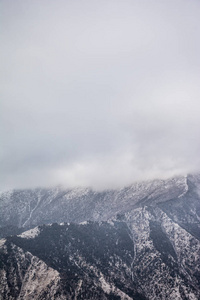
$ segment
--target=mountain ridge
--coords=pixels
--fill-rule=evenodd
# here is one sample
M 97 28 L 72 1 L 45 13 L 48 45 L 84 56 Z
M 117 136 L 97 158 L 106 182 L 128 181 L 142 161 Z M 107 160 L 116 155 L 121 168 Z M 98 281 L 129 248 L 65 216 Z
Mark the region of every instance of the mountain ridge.
M 98 192 L 88 188 L 64 189 L 60 187 L 49 189 L 43 189 L 39 188 L 30 190 L 15 190 L 1 193 L 0 198 L 0 227 L 7 226 L 14 226 L 27 229 L 44 223 L 45 224 L 56 222 L 60 223 L 65 221 L 74 222 L 79 222 L 87 220 L 95 220 L 108 219 L 119 213 L 128 211 L 131 207 L 144 205 L 146 201 L 149 205 L 152 202 L 161 202 L 182 196 L 186 192 L 187 186 L 186 177 L 182 176 L 165 180 L 158 180 L 136 183 L 128 187 L 122 188 L 118 190 L 109 190 Z M 59 211 L 55 208 L 59 206 Z
M 200 296 L 200 175 L 189 175 L 177 178 L 136 184 L 117 191 L 96 192 L 89 189 L 61 190 L 43 190 L 19 192 L 11 192 L 5 197 L 0 197 L 1 208 L 6 207 L 7 214 L 1 221 L 1 225 L 13 226 L 8 234 L 1 228 L 5 238 L 0 240 L 0 254 L 1 258 L 0 275 L 3 279 L 0 284 L 0 300 L 37 299 L 74 300 L 78 299 L 149 300 L 163 299 L 170 300 L 198 300 Z M 19 205 L 17 210 L 12 206 L 15 200 Z M 16 229 L 17 224 L 25 224 L 24 227 Z M 19 219 L 20 211 L 23 216 Z

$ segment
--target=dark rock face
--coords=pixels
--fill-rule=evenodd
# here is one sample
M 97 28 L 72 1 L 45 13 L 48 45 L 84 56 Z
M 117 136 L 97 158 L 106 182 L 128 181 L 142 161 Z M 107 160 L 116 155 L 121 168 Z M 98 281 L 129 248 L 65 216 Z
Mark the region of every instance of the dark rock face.
M 13 235 L 0 241 L 0 299 L 10 300 L 19 299 L 54 299 L 58 300 L 71 299 L 187 299 L 200 300 L 200 176 L 190 176 L 185 177 L 137 184 L 119 191 L 107 191 L 99 193 L 88 189 L 78 189 L 65 191 L 61 189 L 24 191 L 18 191 L 1 194 L 1 235 Z M 35 225 L 39 226 L 19 234 Z M 44 223 L 54 223 L 50 225 L 40 225 Z M 60 225 L 54 222 L 65 222 Z
M 36 257 L 46 265 L 59 272 L 60 283 L 57 289 L 57 294 L 62 295 L 66 295 L 67 299 L 75 299 L 79 295 L 79 299 L 112 299 L 124 297 L 136 299 L 146 299 L 143 295 L 138 292 L 136 285 L 132 281 L 131 270 L 131 266 L 134 256 L 134 247 L 129 228 L 125 222 L 115 222 L 110 223 L 106 222 L 100 223 L 94 222 L 90 222 L 81 225 L 76 224 L 62 225 L 54 224 L 50 226 L 43 225 L 39 228 L 38 235 L 33 238 L 26 238 L 15 236 L 7 238 L 1 254 L 1 261 L 7 269 L 9 274 L 7 282 L 11 288 L 9 292 L 12 299 L 16 299 L 19 295 L 23 282 L 24 277 L 30 265 L 30 259 L 22 259 L 17 250 L 18 248 L 23 253 L 22 257 L 28 253 Z M 14 275 L 10 272 L 14 267 L 16 271 Z M 48 288 L 45 294 L 50 297 Z M 21 275 L 22 271 L 24 272 L 24 276 Z M 17 266 L 20 265 L 20 270 Z

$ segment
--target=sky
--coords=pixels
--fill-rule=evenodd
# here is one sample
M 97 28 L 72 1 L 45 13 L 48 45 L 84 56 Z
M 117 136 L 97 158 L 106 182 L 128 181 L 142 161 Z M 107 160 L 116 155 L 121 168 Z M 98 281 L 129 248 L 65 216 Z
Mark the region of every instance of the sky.
M 55 0 L 0 0 L 0 33 L 1 43 L 0 54 L 1 58 L 0 73 L 1 78 L 0 115 L 0 189 L 46 187 L 60 184 L 67 187 L 88 186 L 98 189 L 119 188 L 137 181 L 181 175 L 200 171 L 200 17 L 200 1 L 174 0 Z

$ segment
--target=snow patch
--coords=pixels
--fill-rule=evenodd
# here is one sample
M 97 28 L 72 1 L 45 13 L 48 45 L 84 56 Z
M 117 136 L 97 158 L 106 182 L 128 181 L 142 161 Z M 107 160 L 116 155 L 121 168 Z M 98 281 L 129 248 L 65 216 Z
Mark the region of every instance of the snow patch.
M 0 239 L 0 248 L 2 248 L 6 241 L 6 239 Z
M 126 294 L 118 288 L 112 284 L 107 283 L 102 273 L 100 271 L 100 275 L 99 280 L 101 284 L 101 286 L 104 292 L 108 294 L 112 293 L 111 292 L 120 297 L 121 300 L 131 300 L 134 298 L 131 298 Z
M 88 194 L 89 194 L 90 190 L 89 188 L 88 188 L 77 187 L 73 189 L 68 191 L 65 195 L 65 197 L 64 195 L 65 199 L 72 199 L 82 197 Z
M 185 187 L 183 188 L 185 188 L 182 194 L 181 194 L 177 197 L 180 198 L 185 195 L 188 191 L 189 187 L 188 189 L 187 178 L 187 176 L 185 176 L 184 180 L 185 178 L 184 184 L 185 182 Z
M 18 235 L 18 237 L 29 239 L 35 238 L 35 237 L 39 235 L 40 231 L 38 227 L 36 227 L 34 228 L 29 230 L 22 233 L 23 234 Z
M 79 225 L 86 225 L 90 222 L 86 221 L 82 221 L 84 222 L 80 222 Z

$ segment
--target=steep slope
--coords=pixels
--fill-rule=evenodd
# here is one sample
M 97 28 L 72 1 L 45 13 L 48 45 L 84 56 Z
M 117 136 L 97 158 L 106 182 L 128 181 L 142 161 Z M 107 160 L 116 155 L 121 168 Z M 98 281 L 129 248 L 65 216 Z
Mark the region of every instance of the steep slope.
M 1 240 L 0 251 L 0 298 L 1 300 L 26 299 L 26 300 L 33 299 L 46 299 L 45 295 L 51 294 L 53 299 L 67 299 L 58 292 L 60 289 L 60 277 L 58 272 L 49 267 L 41 260 L 37 257 L 33 256 L 30 252 L 27 252 L 13 244 L 5 240 Z
M 79 225 L 74 224 L 43 226 L 35 231 L 34 235 L 27 234 L 8 238 L 5 243 L 1 259 L 3 263 L 2 270 L 5 279 L 2 285 L 1 289 L 4 293 L 4 299 L 8 299 L 9 294 L 12 294 L 13 299 L 20 299 L 21 295 L 25 297 L 29 293 L 31 298 L 34 294 L 34 299 L 62 299 L 64 294 L 67 299 L 108 299 L 147 299 L 138 292 L 136 286 L 132 280 L 131 275 L 131 265 L 134 255 L 134 249 L 133 242 L 130 236 L 130 231 L 125 222 L 101 223 L 90 222 L 85 224 Z M 14 273 L 12 272 L 14 264 L 17 267 Z M 41 294 L 41 287 L 44 283 L 44 289 Z M 46 292 L 46 298 L 40 298 L 45 294 Z M 21 275 L 23 269 L 24 276 Z
M 1 193 L 0 198 L 0 236 L 5 236 L 13 230 L 18 233 L 19 228 L 27 229 L 42 224 L 68 222 L 81 222 L 87 220 L 91 220 L 96 221 L 107 220 L 113 217 L 118 213 L 124 213 L 137 206 L 146 205 L 152 205 L 156 203 L 165 202 L 179 197 L 185 193 L 187 189 L 187 178 L 183 177 L 164 180 L 157 180 L 146 182 L 136 183 L 131 186 L 118 190 L 110 190 L 99 192 L 86 188 L 78 188 L 70 190 L 65 190 L 60 187 L 49 189 L 17 190 Z
M 5 299 L 27 299 L 34 295 L 34 299 L 139 299 L 189 299 L 198 300 L 200 296 L 200 242 L 169 218 L 158 208 L 143 207 L 135 209 L 123 216 L 123 221 L 115 220 L 107 222 L 86 222 L 82 224 L 66 224 L 60 225 L 56 224 L 39 226 L 35 229 L 17 236 L 10 237 L 3 241 L 4 247 L 1 251 L 1 277 L 5 279 L 0 283 L 0 290 Z
M 187 189 L 182 195 L 177 198 L 171 199 L 162 203 L 159 203 L 159 207 L 173 220 L 188 231 L 198 239 L 200 239 L 200 176 L 196 175 L 195 177 L 191 175 L 187 177 Z
M 64 190 L 59 188 L 49 190 L 41 189 L 21 191 L 14 191 L 1 194 L 1 224 L 2 236 L 8 233 L 14 235 L 0 241 L 0 299 L 4 300 L 25 299 L 54 299 L 58 300 L 69 299 L 133 299 L 196 300 L 200 299 L 200 175 L 190 175 L 186 177 L 139 183 L 117 191 L 96 192 L 89 189 Z M 34 228 L 20 233 L 30 227 Z M 56 222 L 61 224 L 50 224 Z
M 129 213 L 125 216 L 133 235 L 135 248 L 135 257 L 133 263 L 133 280 L 142 288 L 145 295 L 150 299 L 199 299 L 200 295 L 200 242 L 196 238 L 170 219 L 163 211 L 156 207 L 145 207 L 138 208 Z

